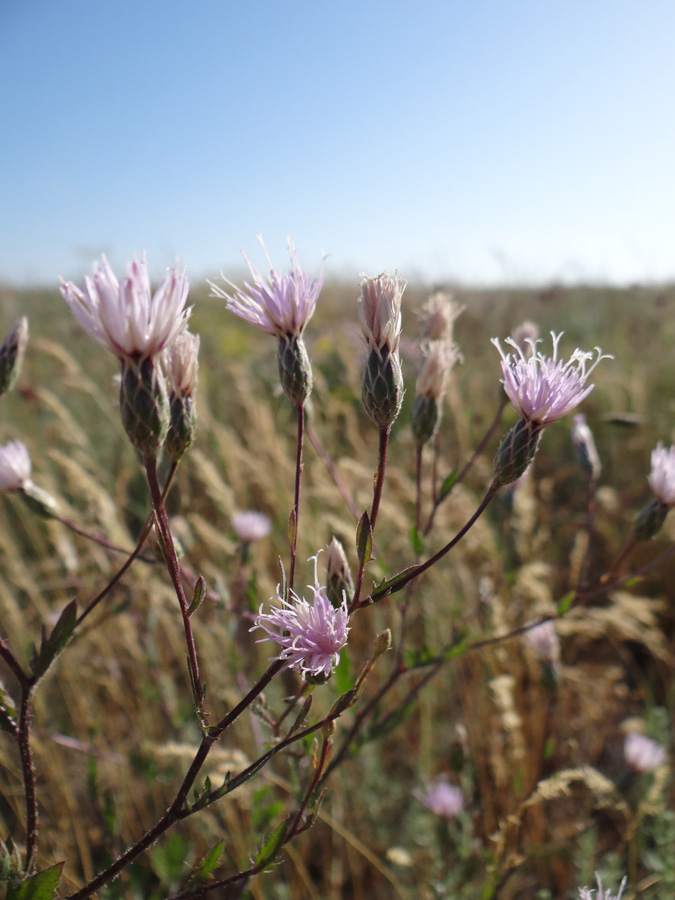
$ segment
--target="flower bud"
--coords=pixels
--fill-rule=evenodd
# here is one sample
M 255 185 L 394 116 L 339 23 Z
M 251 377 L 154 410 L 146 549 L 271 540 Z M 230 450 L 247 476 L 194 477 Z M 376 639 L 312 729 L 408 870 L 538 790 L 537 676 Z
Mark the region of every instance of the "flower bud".
M 372 421 L 381 429 L 391 426 L 399 414 L 403 399 L 403 381 L 398 352 L 381 353 L 376 350 L 370 353 L 363 375 L 362 384 L 362 398 L 365 409 Z
M 368 357 L 362 380 L 362 396 L 365 409 L 372 421 L 382 430 L 392 425 L 400 411 L 403 398 L 403 381 L 399 356 L 399 348 L 401 328 L 401 298 L 406 285 L 405 280 L 397 276 L 391 277 L 384 273 L 374 278 L 363 277 L 358 310 L 360 322 L 368 351 Z
M 388 628 L 376 636 L 373 652 L 374 658 L 378 658 L 391 649 L 392 641 L 392 637 L 391 630 Z
M 25 353 L 28 337 L 28 321 L 27 317 L 22 317 L 13 326 L 0 347 L 0 395 L 12 389 L 18 380 Z
M 278 347 L 278 366 L 280 381 L 284 391 L 296 408 L 302 407 L 311 393 L 313 382 L 311 366 L 304 342 L 301 336 L 290 334 L 279 339 Z
M 170 419 L 170 409 L 165 379 L 160 368 L 151 357 L 137 359 L 121 359 L 120 408 L 123 425 L 133 445 L 143 454 L 157 454 L 167 436 Z
M 654 537 L 660 530 L 665 521 L 669 508 L 657 499 L 652 499 L 646 504 L 638 514 L 635 520 L 633 530 L 633 536 L 636 541 L 647 541 Z
M 342 544 L 334 537 L 327 549 L 327 571 L 326 594 L 332 605 L 336 609 L 340 608 L 345 598 L 348 608 L 352 601 L 354 594 L 354 583 L 351 570 Z
M 170 410 L 170 423 L 165 445 L 167 451 L 172 460 L 176 462 L 189 450 L 195 439 L 197 424 L 195 396 L 198 377 L 198 355 L 200 338 L 186 331 L 176 337 L 174 341 L 163 353 L 162 360 L 171 392 L 169 400 Z
M 534 458 L 542 430 L 542 427 L 535 422 L 522 418 L 506 435 L 499 446 L 494 463 L 495 478 L 498 488 L 516 481 L 523 475 Z
M 590 478 L 597 480 L 601 472 L 601 464 L 592 433 L 583 414 L 576 414 L 574 418 L 574 422 L 571 433 L 573 444 L 577 459 L 582 469 Z

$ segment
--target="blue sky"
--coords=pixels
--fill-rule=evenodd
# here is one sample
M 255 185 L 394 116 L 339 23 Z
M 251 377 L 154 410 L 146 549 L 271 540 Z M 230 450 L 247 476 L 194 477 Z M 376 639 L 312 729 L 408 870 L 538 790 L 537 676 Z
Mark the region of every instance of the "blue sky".
M 675 52 L 675 5 L 669 0 L 565 0 L 458 0 L 405 2 L 225 2 L 221 0 L 115 0 L 0 0 L 0 231 L 0 281 L 57 283 L 59 275 L 79 280 L 102 251 L 120 271 L 133 252 L 146 249 L 151 270 L 158 275 L 179 255 L 193 281 L 208 273 L 237 272 L 243 247 L 262 265 L 255 238 L 261 232 L 276 264 L 284 265 L 286 236 L 293 236 L 303 265 L 317 271 L 326 252 L 326 274 L 350 278 L 398 268 L 406 277 L 484 283 L 594 280 L 612 282 L 675 279 Z

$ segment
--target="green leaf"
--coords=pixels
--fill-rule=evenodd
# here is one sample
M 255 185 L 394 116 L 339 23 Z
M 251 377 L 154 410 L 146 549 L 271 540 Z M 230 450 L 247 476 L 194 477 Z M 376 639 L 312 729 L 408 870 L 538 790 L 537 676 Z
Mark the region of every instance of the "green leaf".
M 169 887 L 180 882 L 184 872 L 188 854 L 190 850 L 190 841 L 174 831 L 165 844 L 157 847 L 149 854 L 152 868 L 164 887 Z
M 191 879 L 192 882 L 207 882 L 211 877 L 212 873 L 218 865 L 219 860 L 224 848 L 224 840 L 216 844 L 205 856 L 199 864 Z
M 415 526 L 410 529 L 409 536 L 410 544 L 416 556 L 421 557 L 424 552 L 424 538 Z
M 452 489 L 457 480 L 459 473 L 459 468 L 455 467 L 451 473 L 445 478 L 441 486 L 438 503 L 442 502 Z
M 64 862 L 60 862 L 49 868 L 39 872 L 17 885 L 9 885 L 5 900 L 53 900 L 59 883 Z
M 577 595 L 576 591 L 570 591 L 560 600 L 557 606 L 557 611 L 558 615 L 564 615 L 570 608 Z
M 397 584 L 406 578 L 420 566 L 413 565 L 399 572 L 395 575 L 388 579 L 383 579 L 383 581 L 376 585 L 373 594 L 376 594 L 381 598 L 397 591 Z
M 356 537 L 356 546 L 358 559 L 360 564 L 364 565 L 371 559 L 372 541 L 372 530 L 369 517 L 367 511 L 364 511 L 357 528 Z
M 192 602 L 188 610 L 188 615 L 191 615 L 199 609 L 206 595 L 206 582 L 203 575 L 199 575 L 195 585 Z
M 264 844 L 258 852 L 255 859 L 255 864 L 262 867 L 263 870 L 273 864 L 279 851 L 283 845 L 285 841 L 288 825 L 288 821 L 284 820 L 280 825 L 276 827 Z
M 291 547 L 294 547 L 296 542 L 297 518 L 295 509 L 292 509 L 289 516 L 288 529 L 288 533 L 289 543 Z
M 39 653 L 35 647 L 30 665 L 32 672 L 37 679 L 42 678 L 56 658 L 65 648 L 74 630 L 77 620 L 77 601 L 73 600 L 63 610 L 51 634 L 47 637 L 44 625 L 42 631 L 42 638 Z
M 335 688 L 338 694 L 344 693 L 352 687 L 351 668 L 351 659 L 347 652 L 341 652 L 340 657 L 340 662 L 333 672 Z

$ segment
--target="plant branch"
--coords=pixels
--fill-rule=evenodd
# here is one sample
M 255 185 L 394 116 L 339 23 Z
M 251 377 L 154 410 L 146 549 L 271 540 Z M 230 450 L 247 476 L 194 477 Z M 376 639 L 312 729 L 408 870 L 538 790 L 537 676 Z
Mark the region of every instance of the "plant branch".
M 294 507 L 291 515 L 292 523 L 292 533 L 290 545 L 290 554 L 289 589 L 293 588 L 294 584 L 297 548 L 297 540 L 303 463 L 304 421 L 304 404 L 297 406 L 297 434 L 295 484 Z

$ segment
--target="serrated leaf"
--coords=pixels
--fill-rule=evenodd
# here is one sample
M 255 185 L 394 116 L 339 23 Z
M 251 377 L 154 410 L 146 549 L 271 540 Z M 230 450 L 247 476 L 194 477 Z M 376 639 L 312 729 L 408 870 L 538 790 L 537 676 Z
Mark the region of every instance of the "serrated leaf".
M 271 865 L 274 861 L 285 840 L 289 821 L 285 820 L 276 827 L 256 855 L 255 862 L 256 866 L 262 866 L 264 869 Z
M 439 494 L 439 503 L 444 500 L 447 495 L 449 494 L 457 480 L 459 473 L 459 468 L 455 467 L 451 473 L 443 480 Z
M 364 565 L 371 559 L 372 541 L 372 530 L 369 517 L 365 510 L 358 523 L 356 535 L 356 547 L 359 563 Z
M 42 678 L 56 658 L 65 648 L 73 632 L 77 622 L 77 601 L 73 600 L 65 607 L 51 633 L 48 637 L 43 626 L 41 645 L 39 652 L 34 648 L 33 657 L 30 664 L 31 670 L 37 679 Z
M 424 549 L 424 538 L 414 525 L 409 532 L 409 538 L 412 549 L 415 555 L 418 557 L 422 556 Z
M 5 900 L 53 900 L 60 880 L 64 862 L 60 862 L 53 866 L 35 874 L 18 885 L 9 885 Z
M 220 841 L 208 852 L 199 864 L 191 879 L 191 882 L 204 882 L 209 880 L 213 872 L 217 866 L 224 847 L 224 841 Z
M 577 595 L 576 591 L 570 591 L 560 600 L 557 606 L 557 611 L 558 615 L 564 615 L 570 608 L 573 602 Z

